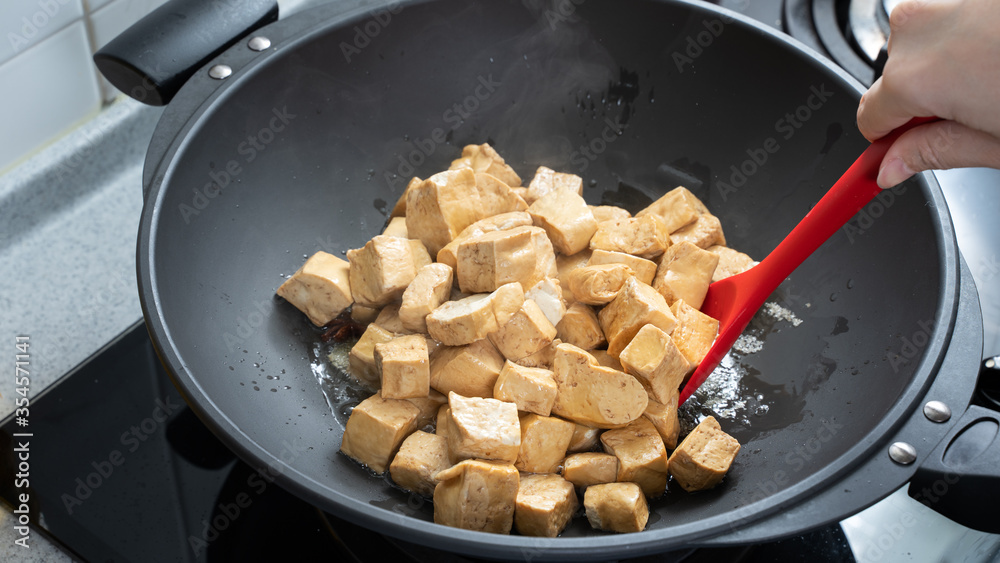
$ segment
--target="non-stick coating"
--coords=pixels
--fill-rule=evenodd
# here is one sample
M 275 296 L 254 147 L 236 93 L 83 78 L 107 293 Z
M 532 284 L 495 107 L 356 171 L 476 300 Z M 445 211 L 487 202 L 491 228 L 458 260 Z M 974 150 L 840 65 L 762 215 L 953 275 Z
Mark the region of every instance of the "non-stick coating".
M 431 505 L 409 497 L 338 453 L 345 417 L 330 411 L 308 364 L 316 334 L 301 313 L 273 295 L 277 286 L 317 249 L 340 255 L 378 233 L 411 174 L 426 177 L 446 167 L 466 143 L 491 142 L 526 180 L 540 164 L 583 176 L 587 201 L 622 205 L 634 211 L 680 183 L 695 191 L 722 221 L 730 245 L 760 259 L 782 238 L 866 145 L 853 124 L 860 87 L 837 70 L 763 29 L 692 3 L 638 1 L 560 3 L 573 9 L 565 17 L 518 2 L 442 0 L 394 6 L 380 18 L 362 16 L 320 25 L 293 44 L 283 44 L 204 105 L 158 169 L 142 221 L 138 254 L 143 304 L 154 340 L 186 398 L 225 442 L 258 467 L 271 464 L 279 482 L 323 508 L 424 544 L 506 557 L 607 557 L 666 550 L 752 520 L 809 494 L 868 454 L 908 410 L 931 376 L 941 350 L 925 338 L 949 330 L 955 303 L 955 257 L 950 225 L 939 193 L 920 179 L 876 208 L 851 231 L 838 233 L 793 275 L 775 297 L 804 321 L 799 327 L 777 322 L 762 351 L 748 357 L 749 384 L 771 407 L 748 426 L 721 421 L 744 447 L 722 487 L 691 495 L 673 489 L 654 502 L 648 531 L 638 535 L 599 535 L 580 520 L 560 539 L 491 536 L 433 525 Z M 908 350 L 901 339 L 925 343 Z

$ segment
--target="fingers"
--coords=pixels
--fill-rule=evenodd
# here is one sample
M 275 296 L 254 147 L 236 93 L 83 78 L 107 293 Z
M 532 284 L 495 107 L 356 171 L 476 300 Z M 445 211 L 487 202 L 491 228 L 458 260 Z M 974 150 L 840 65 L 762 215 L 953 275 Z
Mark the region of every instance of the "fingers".
M 916 116 L 913 111 L 903 105 L 902 98 L 888 91 L 884 77 L 877 80 L 861 99 L 857 114 L 857 121 L 859 129 L 863 136 L 870 141 L 874 141 L 884 136 Z
M 893 187 L 917 173 L 927 170 L 939 170 L 963 167 L 982 166 L 1000 168 L 1000 140 L 993 136 L 951 121 L 941 121 L 919 127 L 907 132 L 898 139 L 889 150 L 881 165 L 878 180 L 878 185 L 884 189 Z

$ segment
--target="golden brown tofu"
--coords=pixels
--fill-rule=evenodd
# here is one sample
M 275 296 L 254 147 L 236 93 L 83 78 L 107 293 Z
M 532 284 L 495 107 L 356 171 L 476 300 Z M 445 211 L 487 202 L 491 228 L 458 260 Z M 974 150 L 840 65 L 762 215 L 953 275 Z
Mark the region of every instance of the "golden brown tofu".
M 569 255 L 577 253 L 588 247 L 590 240 L 597 228 L 597 223 L 582 196 L 566 190 L 555 190 L 531 203 L 528 209 L 535 225 L 544 229 L 557 252 Z
M 381 397 L 389 399 L 402 399 L 428 397 L 430 389 L 429 384 L 430 378 L 428 348 L 423 335 L 408 335 L 398 337 L 384 343 L 376 343 L 374 347 L 374 356 L 377 369 L 381 377 Z
M 504 364 L 504 358 L 486 338 L 464 346 L 443 348 L 432 358 L 430 366 L 431 387 L 444 394 L 455 392 L 466 397 L 492 397 L 493 390 L 500 372 Z
M 721 482 L 739 451 L 740 446 L 737 440 L 724 432 L 714 417 L 708 416 L 677 446 L 670 457 L 670 473 L 682 488 L 689 492 L 713 488 Z
M 544 232 L 537 227 L 516 227 L 512 229 L 490 232 L 463 240 L 458 246 L 456 256 L 457 261 L 456 276 L 459 287 L 464 293 L 479 293 L 490 292 L 507 283 L 520 282 L 523 287 L 530 287 L 542 279 L 543 269 L 549 269 L 539 264 L 547 259 L 554 262 L 554 253 L 543 248 L 541 254 L 536 243 L 537 236 L 545 237 Z
M 593 251 L 587 265 L 616 264 L 623 264 L 629 267 L 633 272 L 639 281 L 647 285 L 652 285 L 657 269 L 657 264 L 653 261 L 623 253 L 603 250 L 598 249 Z
M 674 343 L 669 335 L 654 325 L 645 325 L 637 333 L 629 344 L 621 353 L 619 357 L 625 372 L 635 376 L 644 386 L 652 399 L 666 403 L 678 389 L 684 379 L 697 366 L 691 364 Z
M 621 533 L 639 532 L 645 529 L 649 515 L 648 504 L 641 488 L 636 483 L 609 483 L 590 486 L 586 490 L 584 497 L 584 505 L 591 528 Z
M 620 207 L 616 206 L 605 205 L 597 206 L 593 205 L 589 206 L 597 221 L 599 223 L 606 221 L 618 220 L 631 218 L 632 216 L 630 212 Z
M 530 473 L 555 473 L 564 457 L 574 432 L 575 424 L 555 417 L 543 416 L 533 413 L 524 413 L 519 416 L 521 439 L 520 447 L 515 465 L 520 471 Z
M 540 166 L 528 187 L 525 200 L 530 204 L 556 190 L 565 190 L 571 193 L 582 196 L 583 187 L 582 184 L 582 178 L 576 175 L 567 173 L 559 173 L 544 166 Z
M 616 482 L 618 473 L 618 459 L 614 455 L 596 452 L 585 452 L 569 455 L 564 459 L 562 473 L 563 477 L 577 487 L 584 489 L 593 485 Z
M 608 342 L 608 354 L 617 357 L 641 328 L 647 324 L 651 324 L 670 334 L 676 325 L 677 321 L 664 299 L 656 290 L 632 277 L 628 279 L 620 292 L 598 315 L 599 323 Z
M 407 400 L 385 399 L 376 394 L 361 402 L 353 409 L 345 427 L 340 450 L 344 453 L 377 473 L 384 473 L 404 438 L 416 430 L 419 409 Z
M 471 169 L 466 168 L 438 173 L 407 190 L 406 217 L 406 225 L 409 237 L 420 240 L 426 247 L 431 256 L 436 256 L 438 252 L 465 228 L 484 217 L 480 200 L 476 191 L 476 179 Z
M 708 213 L 708 210 L 700 200 L 684 187 L 678 187 L 666 194 L 636 214 L 636 217 L 654 213 L 663 219 L 669 233 L 672 233 L 694 222 L 701 214 Z
M 547 277 L 525 291 L 525 298 L 533 300 L 539 307 L 549 322 L 554 326 L 560 322 L 566 311 L 566 307 L 560 282 L 556 278 Z
M 608 354 L 606 350 L 597 349 L 587 350 L 592 355 L 599 365 L 620 371 L 625 371 L 619 359 Z
M 698 217 L 696 221 L 672 233 L 670 237 L 672 244 L 678 244 L 685 241 L 690 242 L 701 248 L 706 249 L 715 245 L 720 245 L 725 246 L 726 242 L 719 219 L 713 215 L 706 213 Z
M 576 424 L 573 437 L 567 451 L 571 453 L 588 451 L 594 448 L 598 443 L 602 430 L 579 424 Z
M 448 420 L 447 436 L 450 456 L 453 461 L 465 459 L 475 459 L 498 460 L 512 463 L 517 460 L 521 442 L 521 434 L 516 405 L 490 398 L 464 397 L 452 392 L 448 394 L 450 412 Z
M 405 328 L 399 316 L 400 303 L 389 303 L 382 308 L 373 322 L 384 329 L 395 334 L 412 334 L 412 331 Z
M 380 307 L 400 298 L 403 292 L 416 275 L 417 270 L 432 262 L 421 241 L 377 235 L 360 248 L 347 251 L 347 257 L 350 263 L 350 286 L 355 300 L 362 305 L 373 307 Z
M 647 259 L 653 259 L 661 255 L 670 244 L 670 233 L 662 219 L 658 215 L 648 214 L 639 217 L 607 221 L 598 224 L 597 229 L 590 241 L 590 248 L 624 253 Z
M 418 407 L 420 411 L 417 422 L 417 429 L 428 427 L 435 422 L 437 414 L 441 406 L 447 404 L 447 397 L 438 391 L 431 389 L 426 397 L 420 397 L 405 399 Z
M 351 318 L 354 322 L 365 325 L 375 321 L 380 312 L 380 309 L 366 306 L 354 303 L 351 308 Z
M 391 236 L 401 238 L 409 238 L 404 215 L 391 218 L 381 234 L 387 236 Z
M 360 382 L 373 389 L 378 389 L 380 379 L 374 356 L 375 344 L 391 341 L 396 335 L 388 331 L 373 322 L 366 329 L 356 344 L 350 349 L 349 358 L 350 373 Z
M 666 402 L 662 403 L 656 401 L 651 398 L 643 416 L 649 420 L 657 430 L 665 445 L 668 450 L 672 450 L 676 447 L 680 429 L 677 409 L 678 409 L 679 390 L 675 389 Z
M 603 305 L 613 300 L 629 278 L 634 276 L 634 272 L 627 266 L 623 264 L 605 264 L 601 265 L 589 265 L 575 269 L 568 276 L 569 287 L 576 301 L 589 305 Z
M 448 301 L 435 309 L 425 317 L 429 334 L 436 340 L 448 346 L 459 346 L 483 339 L 503 326 L 520 308 L 524 301 L 524 293 L 519 283 L 515 282 L 502 286 L 490 294 L 477 294 L 455 301 Z
M 529 412 L 549 417 L 557 392 L 557 387 L 549 369 L 526 367 L 507 361 L 504 365 L 496 382 L 493 393 L 493 397 L 502 401 L 514 403 L 519 411 Z
M 404 440 L 389 467 L 390 475 L 394 483 L 406 490 L 424 496 L 432 496 L 437 482 L 433 477 L 451 466 L 448 454 L 447 441 L 445 437 L 417 430 Z
M 676 346 L 692 365 L 696 367 L 706 355 L 714 342 L 719 330 L 719 321 L 693 308 L 682 300 L 678 300 L 670 308 L 677 320 L 677 326 L 671 334 L 671 338 Z
M 446 403 L 439 408 L 437 413 L 435 427 L 435 434 L 440 436 L 447 437 L 448 419 L 450 416 L 450 409 Z
M 436 258 L 438 262 L 446 264 L 454 269 L 457 265 L 457 250 L 460 243 L 465 240 L 491 232 L 507 230 L 522 226 L 532 226 L 532 220 L 529 214 L 525 212 L 509 212 L 481 219 L 466 228 L 457 236 L 437 253 Z
M 530 299 L 526 299 L 519 310 L 496 332 L 489 335 L 491 341 L 506 359 L 514 361 L 534 354 L 546 348 L 556 337 L 556 328 L 550 323 L 536 303 Z
M 413 177 L 408 183 L 406 188 L 395 204 L 390 216 L 392 218 L 401 217 L 405 217 L 406 213 L 406 199 L 410 189 L 422 183 L 424 181 L 418 177 Z
M 323 326 L 341 314 L 353 301 L 350 283 L 350 267 L 349 263 L 333 255 L 320 251 L 315 254 L 277 289 L 276 293 L 305 314 L 315 326 Z
M 592 255 L 592 251 L 588 248 L 573 255 L 569 255 L 557 254 L 556 261 L 557 273 L 557 277 L 563 291 L 563 296 L 564 300 L 569 307 L 575 300 L 568 286 L 568 276 L 574 269 L 588 265 L 590 259 Z
M 492 175 L 484 172 L 475 172 L 476 189 L 483 211 L 483 217 L 490 217 L 498 214 L 527 210 L 527 205 L 523 198 L 511 189 L 509 185 Z
M 585 351 L 570 344 L 563 343 L 557 347 L 552 370 L 558 389 L 557 397 L 552 409 L 552 414 L 589 426 L 599 428 L 614 428 L 623 426 L 640 417 L 648 402 L 647 392 L 633 376 L 595 364 L 596 360 Z
M 576 302 L 569 306 L 563 318 L 557 326 L 557 337 L 564 342 L 571 344 L 585 350 L 593 349 L 606 343 L 605 337 L 600 325 L 597 315 L 590 306 L 582 303 Z
M 666 300 L 669 305 L 681 298 L 697 310 L 701 307 L 719 261 L 718 255 L 702 249 L 687 241 L 671 246 L 664 254 L 657 270 L 653 286 Z
M 706 250 L 719 256 L 719 262 L 712 278 L 712 282 L 718 281 L 746 271 L 753 267 L 756 263 L 750 256 L 727 247 L 718 245 L 713 245 Z
M 573 485 L 558 475 L 539 475 L 521 474 L 516 501 L 514 525 L 520 534 L 526 536 L 557 537 L 567 526 L 579 505 Z
M 521 186 L 521 179 L 513 169 L 505 163 L 505 161 L 490 144 L 484 144 L 478 145 L 468 145 L 463 148 L 461 157 L 451 163 L 450 169 L 469 168 L 476 172 L 483 172 L 493 176 L 511 187 Z
M 443 264 L 435 263 L 422 267 L 403 293 L 402 302 L 398 310 L 398 316 L 404 328 L 410 331 L 422 333 L 427 333 L 425 318 L 428 314 L 449 299 L 453 281 L 453 273 L 451 268 Z
M 606 431 L 601 436 L 601 441 L 606 452 L 616 456 L 618 460 L 618 482 L 636 482 L 648 497 L 658 497 L 666 490 L 668 464 L 665 446 L 657 430 L 647 418 L 641 417 L 624 427 Z
M 437 483 L 433 494 L 434 523 L 470 530 L 503 534 L 509 534 L 512 527 L 520 475 L 511 463 L 477 460 L 466 460 L 436 474 Z

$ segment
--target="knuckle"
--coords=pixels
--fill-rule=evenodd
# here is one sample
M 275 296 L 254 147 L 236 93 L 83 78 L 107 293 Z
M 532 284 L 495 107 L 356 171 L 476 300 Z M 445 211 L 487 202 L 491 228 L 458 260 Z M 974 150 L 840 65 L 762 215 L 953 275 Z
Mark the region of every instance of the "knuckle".
M 907 0 L 898 4 L 891 13 L 889 18 L 890 26 L 890 30 L 894 32 L 903 27 L 915 16 L 919 14 L 924 8 L 926 4 L 926 0 Z

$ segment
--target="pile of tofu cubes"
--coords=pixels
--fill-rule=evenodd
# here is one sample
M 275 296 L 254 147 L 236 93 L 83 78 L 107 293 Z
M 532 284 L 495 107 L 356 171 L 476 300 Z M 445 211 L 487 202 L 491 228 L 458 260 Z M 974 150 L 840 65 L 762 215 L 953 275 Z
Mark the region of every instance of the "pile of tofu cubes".
M 744 271 L 755 263 L 748 256 L 727 248 L 719 220 L 688 190 L 679 186 L 634 215 L 618 207 L 588 205 L 582 196 L 582 178 L 540 167 L 528 186 L 490 145 L 467 146 L 448 171 L 410 182 L 384 232 L 347 254 L 347 261 L 319 251 L 276 291 L 320 327 L 346 312 L 368 326 L 350 353 L 351 375 L 377 391 L 354 408 L 343 433 L 341 451 L 404 489 L 433 498 L 435 523 L 478 531 L 556 537 L 579 509 L 579 491 L 591 526 L 620 533 L 644 530 L 649 514 L 647 500 L 665 493 L 669 475 L 686 491 L 706 490 L 720 483 L 741 446 L 709 416 L 678 444 L 678 389 L 708 351 L 718 332 L 718 322 L 699 311 L 710 282 Z

